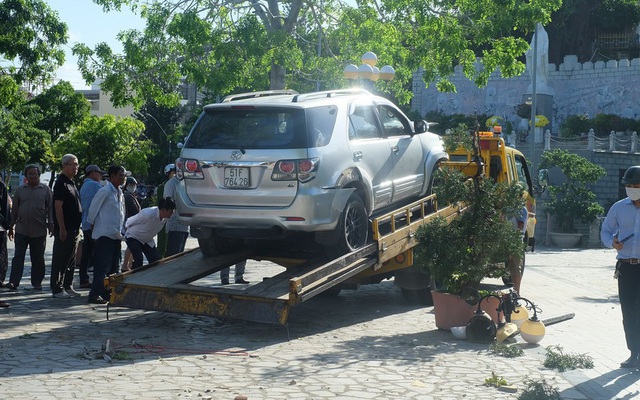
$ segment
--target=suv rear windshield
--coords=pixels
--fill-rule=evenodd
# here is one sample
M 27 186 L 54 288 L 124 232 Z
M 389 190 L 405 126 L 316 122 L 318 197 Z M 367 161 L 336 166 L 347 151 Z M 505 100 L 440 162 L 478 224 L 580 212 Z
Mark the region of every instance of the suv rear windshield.
M 231 108 L 214 108 L 204 111 L 196 123 L 190 134 L 185 147 L 203 149 L 235 149 L 239 148 L 254 149 L 288 149 L 324 146 L 328 143 L 336 120 L 337 108 L 333 106 L 311 108 L 306 110 L 307 118 L 305 118 L 305 109 L 277 108 L 254 108 L 250 106 L 235 106 Z

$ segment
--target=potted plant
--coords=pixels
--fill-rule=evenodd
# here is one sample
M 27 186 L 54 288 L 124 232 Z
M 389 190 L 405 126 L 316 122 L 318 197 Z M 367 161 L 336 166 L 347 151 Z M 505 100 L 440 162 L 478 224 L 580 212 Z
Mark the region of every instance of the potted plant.
M 552 181 L 548 188 L 548 198 L 545 202 L 545 210 L 554 218 L 554 229 L 551 233 L 552 239 L 558 245 L 562 247 L 575 247 L 582 238 L 577 229 L 577 223 L 591 223 L 600 215 L 604 213 L 603 207 L 595 200 L 596 196 L 590 189 L 590 185 L 596 182 L 606 174 L 605 168 L 591 162 L 582 156 L 559 149 L 543 152 L 540 169 L 551 169 L 556 168 L 560 170 L 565 178 L 563 182 L 554 184 Z
M 496 183 L 492 179 L 479 177 L 469 177 L 454 169 L 442 168 L 438 172 L 435 188 L 439 204 L 460 204 L 465 209 L 457 218 L 449 222 L 442 218 L 436 218 L 423 225 L 417 232 L 418 245 L 414 249 L 416 259 L 415 265 L 430 275 L 434 283 L 432 290 L 436 315 L 436 325 L 442 329 L 447 329 L 457 322 L 444 323 L 439 320 L 439 311 L 443 311 L 451 317 L 455 313 L 451 306 L 438 307 L 438 293 L 444 293 L 459 297 L 467 287 L 477 289 L 482 278 L 491 277 L 496 278 L 504 276 L 507 272 L 504 263 L 511 255 L 518 254 L 522 256 L 524 249 L 522 238 L 510 218 L 518 213 L 523 207 L 522 188 L 519 184 Z M 460 135 L 459 128 L 456 134 L 445 137 L 445 146 L 449 152 L 457 145 L 472 146 L 468 140 L 468 134 Z M 466 305 L 467 312 L 460 316 L 457 323 L 465 324 L 473 314 L 474 307 Z

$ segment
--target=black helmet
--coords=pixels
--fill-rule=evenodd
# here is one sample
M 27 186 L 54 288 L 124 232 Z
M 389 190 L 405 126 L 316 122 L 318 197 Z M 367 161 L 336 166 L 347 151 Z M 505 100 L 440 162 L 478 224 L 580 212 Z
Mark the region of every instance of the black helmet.
M 634 184 L 640 184 L 640 165 L 636 165 L 638 166 L 633 166 L 627 169 L 621 181 L 621 183 L 625 185 Z

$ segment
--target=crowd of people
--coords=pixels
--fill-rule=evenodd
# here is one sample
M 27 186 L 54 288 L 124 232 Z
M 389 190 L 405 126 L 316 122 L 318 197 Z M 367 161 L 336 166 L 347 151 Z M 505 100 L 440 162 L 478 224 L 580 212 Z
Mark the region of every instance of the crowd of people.
M 183 252 L 189 233 L 188 226 L 181 224 L 173 213 L 176 207 L 174 199 L 179 182 L 174 164 L 167 165 L 165 169 L 167 180 L 157 206 L 143 208 L 137 196 L 137 182 L 122 166 L 112 165 L 105 171 L 93 163 L 84 167 L 84 180 L 79 190 L 76 180 L 80 164 L 78 159 L 73 153 L 62 156 L 60 172 L 51 188 L 40 181 L 41 169 L 37 164 L 28 164 L 24 170 L 25 181 L 11 197 L 5 184 L 0 179 L 0 286 L 13 291 L 17 291 L 23 277 L 26 252 L 28 247 L 31 263 L 31 290 L 43 291 L 42 283 L 45 277 L 45 249 L 48 235 L 54 239 L 50 279 L 51 295 L 58 300 L 81 296 L 74 288 L 74 275 L 77 266 L 79 278 L 78 288 L 89 289 L 88 302 L 94 304 L 108 303 L 109 291 L 104 288 L 104 278 L 111 274 L 140 268 L 146 259 L 148 263 Z M 15 241 L 15 248 L 8 282 L 4 284 L 8 271 L 7 241 Z M 166 251 L 159 250 L 155 240 L 156 235 L 166 230 Z M 242 278 L 245 265 L 237 265 L 235 273 L 236 283 L 249 283 Z M 127 246 L 123 261 L 121 244 L 124 240 Z M 228 269 L 220 277 L 228 283 Z M 9 303 L 0 299 L 0 307 L 10 307 Z

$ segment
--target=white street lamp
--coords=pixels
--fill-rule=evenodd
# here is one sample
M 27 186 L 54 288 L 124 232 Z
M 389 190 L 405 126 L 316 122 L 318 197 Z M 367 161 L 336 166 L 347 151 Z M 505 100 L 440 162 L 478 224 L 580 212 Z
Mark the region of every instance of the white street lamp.
M 344 77 L 349 80 L 353 80 L 360 79 L 365 85 L 372 86 L 373 83 L 380 79 L 387 81 L 393 80 L 395 76 L 395 72 L 394 68 L 388 65 L 384 66 L 380 69 L 375 66 L 377 63 L 378 59 L 375 53 L 371 52 L 365 52 L 361 58 L 362 65 L 358 66 L 353 64 L 349 64 L 344 68 L 343 73 Z

